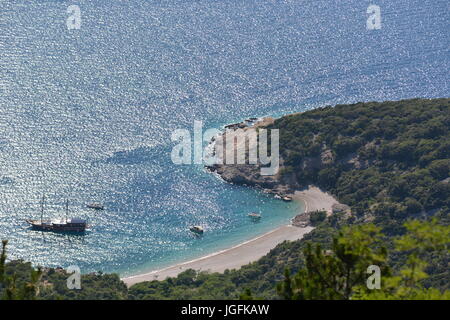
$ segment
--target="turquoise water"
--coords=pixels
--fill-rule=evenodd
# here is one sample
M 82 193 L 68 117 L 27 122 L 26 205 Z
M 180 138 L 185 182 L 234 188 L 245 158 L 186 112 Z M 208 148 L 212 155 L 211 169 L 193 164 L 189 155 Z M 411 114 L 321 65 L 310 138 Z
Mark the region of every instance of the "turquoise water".
M 82 271 L 114 271 L 127 275 L 198 257 L 254 237 L 288 221 L 300 208 L 298 204 L 286 204 L 253 190 L 224 183 L 198 166 L 176 166 L 170 161 L 171 131 L 180 128 L 192 130 L 194 120 L 204 121 L 205 128 L 218 127 L 252 116 L 280 115 L 327 105 L 360 101 L 449 96 L 449 15 L 448 0 L 422 1 L 415 0 L 377 1 L 382 10 L 382 30 L 369 32 L 365 28 L 369 1 L 354 0 L 280 1 L 171 1 L 117 0 L 77 1 L 81 9 L 82 23 L 80 30 L 67 30 L 66 24 L 68 1 L 20 1 L 0 0 L 0 238 L 10 239 L 9 256 L 48 266 L 79 265 Z M 39 199 L 44 192 L 47 196 L 46 217 L 61 217 L 65 198 L 71 200 L 71 214 L 88 218 L 94 227 L 84 236 L 71 236 L 29 231 L 23 219 L 39 216 Z M 208 232 L 198 240 L 185 231 L 192 224 L 203 224 Z M 104 202 L 107 208 L 104 212 L 88 211 L 84 205 L 92 201 Z M 248 220 L 246 213 L 260 210 L 264 217 L 257 225 Z

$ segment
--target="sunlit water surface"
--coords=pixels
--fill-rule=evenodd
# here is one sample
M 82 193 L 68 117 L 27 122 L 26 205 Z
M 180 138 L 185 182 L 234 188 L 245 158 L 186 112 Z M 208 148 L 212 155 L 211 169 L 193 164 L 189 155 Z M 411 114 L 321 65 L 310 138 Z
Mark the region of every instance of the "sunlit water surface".
M 79 265 L 83 272 L 102 270 L 127 275 L 198 257 L 252 238 L 286 222 L 301 209 L 301 204 L 285 203 L 251 189 L 230 185 L 205 172 L 202 166 L 177 166 L 170 161 L 171 133 L 176 128 L 192 129 L 194 120 L 202 120 L 206 128 L 217 127 L 252 116 L 279 115 L 331 104 L 419 97 L 449 97 L 449 8 L 446 0 L 423 1 L 419 0 L 375 1 L 382 9 L 382 30 L 366 31 L 367 7 L 373 2 L 359 0 L 275 1 L 245 0 L 207 1 L 79 0 L 83 22 L 79 31 L 66 28 L 67 7 L 73 3 L 65 1 L 22 1 L 0 0 L 0 238 L 10 239 L 9 256 L 48 266 Z M 39 201 L 43 193 L 47 195 L 46 218 L 64 216 L 63 202 L 69 198 L 71 215 L 88 218 L 93 227 L 84 237 L 30 231 L 23 219 L 39 216 Z M 203 225 L 207 231 L 201 240 L 194 237 L 186 230 L 193 224 Z M 90 201 L 100 201 L 108 208 L 94 213 L 84 207 Z M 252 211 L 261 211 L 263 218 L 260 223 L 251 223 L 246 214 Z

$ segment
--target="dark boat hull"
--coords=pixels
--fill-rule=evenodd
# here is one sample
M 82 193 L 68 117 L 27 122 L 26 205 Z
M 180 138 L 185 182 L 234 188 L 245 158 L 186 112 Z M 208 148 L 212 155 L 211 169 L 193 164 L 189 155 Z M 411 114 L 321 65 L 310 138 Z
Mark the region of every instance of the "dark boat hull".
M 204 231 L 205 230 L 193 228 L 188 229 L 193 233 L 199 235 L 203 235 Z
M 86 208 L 97 210 L 104 210 L 105 208 L 104 206 L 100 205 L 95 205 L 91 204 L 86 206 L 88 207 Z
M 83 224 L 47 224 L 33 221 L 27 220 L 33 230 L 41 231 L 58 232 L 79 233 L 84 233 L 86 230 L 87 226 Z

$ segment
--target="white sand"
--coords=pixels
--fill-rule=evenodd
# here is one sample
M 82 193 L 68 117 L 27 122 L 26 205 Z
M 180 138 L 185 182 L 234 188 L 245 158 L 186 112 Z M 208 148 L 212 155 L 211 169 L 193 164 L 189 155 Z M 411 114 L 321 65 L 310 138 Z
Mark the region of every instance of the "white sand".
M 309 186 L 308 189 L 297 191 L 294 194 L 293 199 L 302 201 L 305 205 L 305 212 L 321 210 L 327 211 L 330 215 L 332 212 L 332 206 L 339 203 L 334 197 L 329 194 L 324 192 L 317 187 Z
M 193 269 L 198 271 L 219 272 L 223 272 L 227 269 L 236 269 L 249 263 L 257 260 L 266 254 L 280 243 L 286 240 L 292 241 L 302 238 L 303 235 L 311 231 L 313 227 L 300 228 L 288 225 L 280 227 L 270 232 L 231 248 L 194 260 L 163 269 L 140 275 L 123 278 L 122 280 L 129 286 L 142 281 L 162 280 L 168 277 L 175 277 L 180 273 L 188 269 Z
M 301 238 L 313 229 L 312 227 L 301 228 L 288 225 L 285 225 L 263 235 L 226 250 L 220 251 L 204 257 L 162 269 L 139 275 L 127 277 L 122 279 L 128 286 L 144 281 L 162 280 L 168 277 L 175 277 L 180 273 L 188 269 L 193 269 L 199 271 L 218 272 L 222 272 L 227 269 L 236 269 L 251 262 L 253 262 L 265 255 L 272 249 L 284 241 L 293 241 Z M 335 203 L 339 203 L 330 195 L 323 192 L 318 188 L 310 186 L 307 190 L 296 191 L 294 195 L 295 200 L 304 202 L 306 207 L 306 211 L 325 210 L 331 213 L 331 206 Z

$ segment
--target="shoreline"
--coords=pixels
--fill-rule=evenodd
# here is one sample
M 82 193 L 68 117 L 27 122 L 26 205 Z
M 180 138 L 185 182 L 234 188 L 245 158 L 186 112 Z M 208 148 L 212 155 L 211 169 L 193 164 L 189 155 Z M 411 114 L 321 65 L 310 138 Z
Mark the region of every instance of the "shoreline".
M 288 240 L 296 240 L 301 238 L 305 234 L 311 231 L 312 227 L 301 228 L 290 225 L 284 225 L 257 237 L 246 241 L 227 249 L 224 249 L 196 259 L 176 264 L 162 269 L 127 277 L 121 279 L 128 287 L 140 282 L 158 280 L 163 280 L 169 277 L 175 277 L 182 272 L 191 269 L 198 271 L 215 272 L 223 272 L 227 269 L 237 269 L 241 267 L 257 260 L 266 254 L 277 245 L 282 242 Z M 269 249 L 267 245 L 271 245 Z
M 323 191 L 319 188 L 315 186 L 310 185 L 307 189 L 301 190 L 295 190 L 292 196 L 292 200 L 301 201 L 305 204 L 305 211 L 304 213 L 316 211 L 326 211 L 330 215 L 333 211 L 333 206 L 336 204 L 340 204 L 332 195 L 328 193 Z
M 122 278 L 121 280 L 129 287 L 137 283 L 145 281 L 163 280 L 169 277 L 175 277 L 180 273 L 189 269 L 198 271 L 217 272 L 223 272 L 227 269 L 237 269 L 252 262 L 256 261 L 268 253 L 279 244 L 285 241 L 294 241 L 300 239 L 315 228 L 310 226 L 302 227 L 298 227 L 288 224 L 274 229 L 259 236 L 246 241 L 227 249 L 221 250 L 196 259 L 180 263 L 161 269 Z M 330 195 L 313 186 L 309 186 L 307 189 L 296 191 L 293 196 L 293 200 L 303 202 L 305 207 L 304 211 L 298 214 L 303 214 L 310 211 L 323 210 L 332 213 L 332 205 L 338 202 Z

